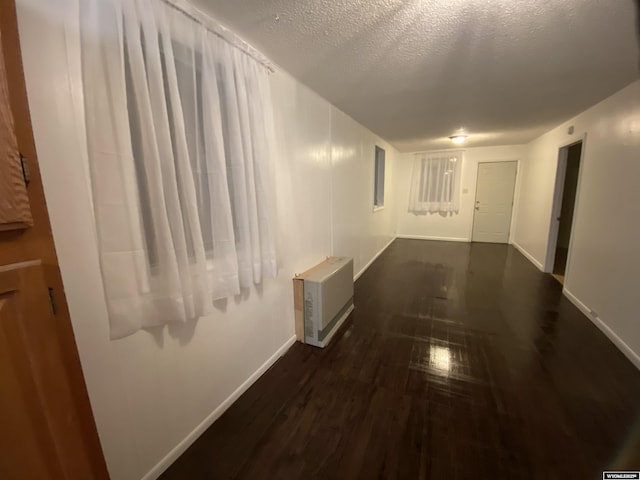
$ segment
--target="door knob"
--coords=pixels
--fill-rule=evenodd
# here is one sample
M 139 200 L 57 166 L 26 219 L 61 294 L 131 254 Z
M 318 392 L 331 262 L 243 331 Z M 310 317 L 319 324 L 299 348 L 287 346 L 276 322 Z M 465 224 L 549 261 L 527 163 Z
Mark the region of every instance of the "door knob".
M 479 205 L 475 207 L 476 210 L 480 210 L 480 206 Z

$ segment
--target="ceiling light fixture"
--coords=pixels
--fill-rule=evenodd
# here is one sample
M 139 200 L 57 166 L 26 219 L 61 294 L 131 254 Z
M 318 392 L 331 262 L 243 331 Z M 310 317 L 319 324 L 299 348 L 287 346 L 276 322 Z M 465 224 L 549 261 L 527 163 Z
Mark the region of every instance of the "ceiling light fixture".
M 452 135 L 454 136 L 450 136 L 449 138 L 453 143 L 460 144 L 464 143 L 467 138 L 467 135 Z

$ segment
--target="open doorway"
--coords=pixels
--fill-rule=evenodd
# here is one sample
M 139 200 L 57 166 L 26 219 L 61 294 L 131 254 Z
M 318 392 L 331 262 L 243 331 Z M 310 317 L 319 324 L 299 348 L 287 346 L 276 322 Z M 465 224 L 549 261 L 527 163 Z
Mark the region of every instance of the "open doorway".
M 561 148 L 560 151 L 556 184 L 556 191 L 554 197 L 554 228 L 552 228 L 547 261 L 548 270 L 563 285 L 568 262 L 571 235 L 577 194 L 583 143 L 581 140 L 574 144 Z

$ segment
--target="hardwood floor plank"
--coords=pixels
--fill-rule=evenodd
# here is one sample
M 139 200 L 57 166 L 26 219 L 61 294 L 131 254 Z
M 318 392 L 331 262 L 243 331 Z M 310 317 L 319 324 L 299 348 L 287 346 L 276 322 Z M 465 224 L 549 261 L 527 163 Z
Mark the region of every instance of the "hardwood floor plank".
M 393 479 L 562 478 L 599 478 L 605 468 L 640 468 L 640 372 L 562 293 L 562 286 L 550 276 L 541 273 L 511 246 L 396 240 L 359 279 L 355 287 L 355 311 L 325 350 L 297 343 L 263 376 L 163 474 L 162 479 Z

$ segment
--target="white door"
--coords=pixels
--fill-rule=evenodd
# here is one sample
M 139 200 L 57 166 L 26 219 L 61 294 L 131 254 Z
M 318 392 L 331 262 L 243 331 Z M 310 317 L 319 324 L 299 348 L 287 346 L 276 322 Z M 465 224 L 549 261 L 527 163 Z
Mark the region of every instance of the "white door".
M 508 243 L 513 205 L 513 200 L 517 167 L 517 162 L 499 162 L 479 163 L 478 170 L 475 210 L 472 235 L 472 241 L 481 242 Z

